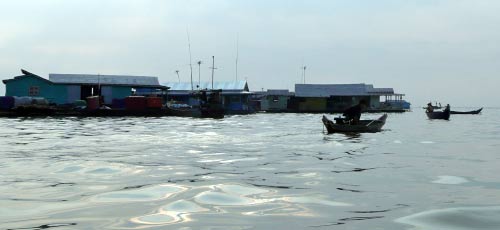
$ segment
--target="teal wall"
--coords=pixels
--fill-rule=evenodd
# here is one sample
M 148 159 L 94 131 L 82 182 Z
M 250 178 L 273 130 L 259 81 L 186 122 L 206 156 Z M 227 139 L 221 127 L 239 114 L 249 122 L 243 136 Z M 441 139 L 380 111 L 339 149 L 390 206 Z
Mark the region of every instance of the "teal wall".
M 113 86 L 112 89 L 112 94 L 113 98 L 117 99 L 121 99 L 126 98 L 126 97 L 131 96 L 131 87 L 127 87 Z
M 39 94 L 32 97 L 41 97 L 46 98 L 49 102 L 59 104 L 73 103 L 76 98 L 80 99 L 80 85 L 69 85 L 55 84 L 38 76 L 30 75 L 25 75 L 16 77 L 5 82 L 6 88 L 6 96 L 29 96 L 29 90 L 31 86 L 39 86 Z M 122 99 L 132 95 L 131 91 L 132 87 L 128 86 L 106 86 L 111 88 L 111 97 L 110 102 L 113 99 Z
M 39 93 L 36 97 L 41 97 L 46 98 L 49 102 L 53 103 L 62 104 L 66 103 L 67 97 L 67 91 L 65 85 L 55 85 L 48 81 L 39 78 L 34 76 L 25 75 L 6 82 L 6 96 L 30 96 L 29 91 L 30 87 L 35 86 L 39 86 Z
M 261 102 L 261 109 L 263 110 L 267 110 L 274 111 L 272 110 L 279 111 L 283 111 L 287 109 L 288 101 L 290 97 L 291 96 L 275 95 L 267 95 Z

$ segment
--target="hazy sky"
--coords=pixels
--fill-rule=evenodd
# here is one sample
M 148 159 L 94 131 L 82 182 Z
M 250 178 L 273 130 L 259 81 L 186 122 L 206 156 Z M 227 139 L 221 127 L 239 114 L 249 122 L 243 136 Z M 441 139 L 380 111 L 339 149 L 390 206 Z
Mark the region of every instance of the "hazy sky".
M 180 70 L 181 81 L 189 81 L 189 57 L 186 31 L 189 27 L 194 68 L 194 78 L 198 79 L 198 67 L 195 62 L 201 59 L 201 80 L 209 80 L 212 54 L 216 57 L 216 81 L 228 81 L 235 79 L 236 44 L 239 39 L 239 79 L 248 79 L 250 90 L 285 88 L 292 89 L 301 79 L 301 65 L 307 65 L 306 83 L 369 83 L 379 87 L 393 87 L 396 91 L 407 94 L 407 98 L 416 108 L 431 99 L 458 106 L 500 106 L 497 89 L 500 85 L 500 1 L 496 0 L 306 0 L 208 0 L 202 1 L 174 0 L 0 0 L 0 80 L 20 75 L 20 69 L 23 68 L 47 78 L 49 73 L 121 74 L 158 76 L 161 82 L 178 81 L 174 70 Z M 5 87 L 1 83 L 0 94 L 4 95 Z

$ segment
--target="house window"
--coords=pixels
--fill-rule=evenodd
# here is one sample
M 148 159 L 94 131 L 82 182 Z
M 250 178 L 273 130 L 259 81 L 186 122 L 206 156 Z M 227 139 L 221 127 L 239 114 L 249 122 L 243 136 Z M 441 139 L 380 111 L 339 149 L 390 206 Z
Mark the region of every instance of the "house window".
M 39 96 L 40 90 L 39 86 L 30 86 L 29 91 L 29 96 Z

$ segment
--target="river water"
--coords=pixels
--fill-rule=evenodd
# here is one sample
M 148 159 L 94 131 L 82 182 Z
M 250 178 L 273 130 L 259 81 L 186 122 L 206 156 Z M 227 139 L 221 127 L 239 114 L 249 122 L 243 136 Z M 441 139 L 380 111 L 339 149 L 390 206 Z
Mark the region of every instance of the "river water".
M 453 115 L 450 121 L 427 120 L 423 111 L 389 115 L 383 132 L 357 135 L 324 134 L 320 114 L 259 114 L 243 116 L 231 116 L 220 120 L 167 117 L 161 118 L 0 118 L 0 229 L 177 229 L 181 230 L 248 229 L 423 229 L 427 230 L 500 229 L 500 109 L 486 108 L 481 115 Z M 369 114 L 365 117 L 377 117 L 381 114 Z

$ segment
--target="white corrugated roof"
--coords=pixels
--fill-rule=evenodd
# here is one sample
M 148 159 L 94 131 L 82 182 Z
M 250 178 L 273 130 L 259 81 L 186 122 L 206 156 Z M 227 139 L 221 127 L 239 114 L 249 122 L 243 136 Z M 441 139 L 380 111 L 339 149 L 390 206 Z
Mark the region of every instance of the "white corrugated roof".
M 246 81 L 233 81 L 231 82 L 214 82 L 214 86 L 213 89 L 221 89 L 224 91 L 248 91 L 248 86 Z M 166 85 L 164 86 L 170 87 L 169 91 L 191 91 L 191 83 L 187 82 L 168 82 L 163 84 Z M 193 87 L 195 90 L 198 89 L 212 89 L 212 83 L 210 82 L 202 82 L 200 83 L 198 88 L 196 86 L 199 84 L 196 82 L 193 83 Z
M 319 97 L 342 96 L 364 96 L 384 94 L 392 94 L 395 92 L 391 89 L 387 88 L 374 88 L 373 85 L 367 84 L 295 84 L 295 96 L 300 97 Z
M 145 76 L 138 76 L 116 75 L 102 75 L 80 74 L 49 74 L 49 80 L 55 83 L 60 84 L 90 84 L 113 85 L 140 86 L 160 86 L 159 82 L 157 77 Z

